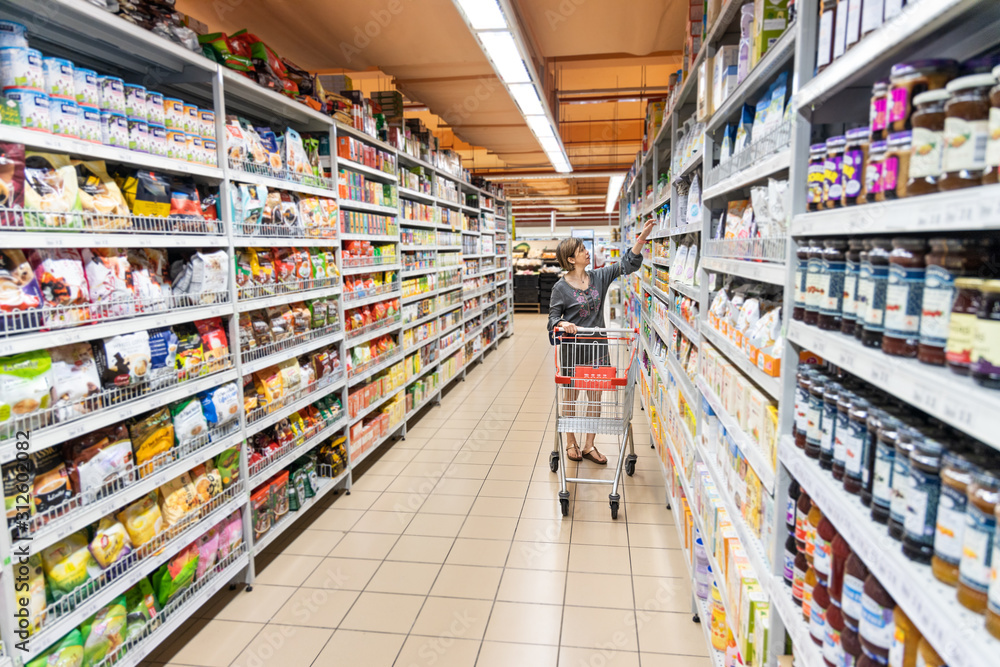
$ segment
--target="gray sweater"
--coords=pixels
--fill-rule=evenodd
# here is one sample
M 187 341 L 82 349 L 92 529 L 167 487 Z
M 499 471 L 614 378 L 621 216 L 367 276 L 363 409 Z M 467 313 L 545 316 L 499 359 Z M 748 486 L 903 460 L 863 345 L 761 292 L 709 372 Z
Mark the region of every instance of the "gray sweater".
M 642 256 L 634 253 L 630 249 L 626 249 L 621 260 L 615 264 L 590 272 L 590 287 L 586 290 L 578 290 L 561 278 L 552 288 L 547 328 L 550 332 L 559 322 L 564 320 L 585 328 L 605 328 L 604 312 L 604 303 L 607 291 L 614 280 L 621 276 L 633 273 L 642 266 Z

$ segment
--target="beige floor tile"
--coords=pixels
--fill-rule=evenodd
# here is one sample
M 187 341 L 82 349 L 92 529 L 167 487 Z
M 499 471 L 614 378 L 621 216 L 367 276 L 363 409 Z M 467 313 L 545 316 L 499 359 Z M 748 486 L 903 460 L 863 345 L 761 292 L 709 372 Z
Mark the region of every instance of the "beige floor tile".
M 606 498 L 602 501 L 590 501 L 576 500 L 570 503 L 570 510 L 574 519 L 578 521 L 592 521 L 605 523 L 609 523 L 616 520 L 611 518 L 609 501 Z M 624 522 L 629 516 L 630 511 L 626 504 L 620 503 L 617 521 Z M 610 491 L 610 486 L 606 488 Z
M 456 537 L 466 519 L 464 515 L 448 515 L 428 513 L 418 513 L 404 531 L 404 535 L 419 535 L 437 537 Z
M 634 607 L 637 610 L 673 612 L 690 612 L 692 597 L 692 585 L 686 576 L 678 578 L 637 576 L 633 575 Z
M 352 532 L 344 536 L 340 543 L 327 556 L 339 558 L 351 558 L 383 560 L 391 550 L 398 538 L 395 534 L 366 533 Z
M 471 449 L 464 448 L 459 450 L 454 459 L 454 463 L 460 464 L 481 465 L 493 465 L 497 456 L 497 452 L 492 450 L 483 448 Z
M 426 595 L 430 590 L 440 568 L 441 564 L 384 561 L 366 587 L 366 591 L 414 595 Z
M 310 524 L 311 529 L 335 531 L 349 531 L 353 526 L 363 515 L 365 511 L 359 510 L 350 510 L 338 509 L 335 507 L 325 511 Z
M 408 493 L 388 492 L 382 493 L 378 500 L 370 507 L 370 510 L 390 512 L 417 512 L 423 505 L 426 500 L 426 496 L 416 493 Z
M 380 461 L 385 461 L 402 462 L 407 463 L 413 460 L 416 454 L 415 450 L 398 449 L 394 447 L 381 454 Z M 421 422 L 427 422 L 428 420 L 422 418 Z
M 494 462 L 495 465 L 514 466 L 523 466 L 534 461 L 524 452 L 512 451 L 506 450 L 498 453 Z M 537 458 L 544 457 L 544 460 L 537 462 L 547 465 L 548 457 L 548 452 L 539 453 Z
M 569 545 L 551 542 L 525 541 L 514 541 L 512 545 L 506 567 L 511 568 L 562 571 L 566 571 L 568 566 Z
M 369 510 L 353 527 L 352 532 L 381 533 L 398 535 L 403 532 L 415 514 L 411 512 L 382 512 Z
M 473 565 L 491 567 L 499 567 L 504 565 L 510 545 L 510 541 L 500 540 L 458 538 L 455 542 L 445 563 L 457 565 Z
M 384 491 L 387 486 L 396 478 L 390 475 L 378 475 L 369 473 L 365 473 L 354 479 L 352 485 L 352 496 L 355 491 Z
M 493 465 L 486 479 L 488 480 L 511 481 L 526 481 L 530 479 L 533 469 L 530 465 L 516 465 L 512 466 L 504 465 Z
M 666 497 L 666 492 L 665 487 L 662 483 L 658 486 L 627 485 L 624 496 L 627 502 L 632 503 L 641 503 L 665 505 Z
M 410 634 L 417 635 L 482 640 L 493 604 L 492 600 L 469 599 L 428 596 Z
M 342 629 L 397 633 L 408 633 L 425 599 L 424 596 L 381 593 L 365 591 L 361 594 L 341 624 Z
M 560 490 L 559 480 L 553 477 L 553 480 L 545 482 L 530 482 L 528 487 L 527 498 L 529 499 L 544 500 L 554 502 L 558 508 L 558 494 Z M 570 494 L 571 502 L 575 495 L 576 485 L 569 483 L 567 490 Z
M 566 588 L 566 604 L 575 606 L 596 607 L 631 610 L 633 606 L 633 593 L 631 576 L 612 573 L 585 573 L 572 571 L 568 573 Z
M 714 663 L 711 658 L 698 656 L 678 655 L 642 652 L 640 655 L 641 665 L 644 667 L 712 667 Z
M 336 631 L 314 663 L 318 666 L 333 665 L 355 665 L 369 667 L 392 667 L 406 637 L 405 634 L 390 634 L 383 632 L 364 632 L 342 629 Z
M 559 606 L 497 601 L 494 605 L 485 636 L 486 641 L 519 642 L 535 644 L 559 645 L 559 633 L 563 609 Z
M 565 587 L 565 578 L 561 573 L 539 570 L 523 570 L 507 568 L 504 572 L 496 600 L 504 601 L 556 605 L 563 605 Z
M 290 554 L 283 554 L 275 556 L 266 566 L 256 572 L 255 583 L 283 586 L 300 586 L 310 575 L 323 560 L 323 557 L 305 556 Z M 259 558 L 257 563 L 262 563 Z
M 437 463 L 448 464 L 455 458 L 455 454 L 449 451 L 443 450 L 424 449 L 416 453 L 412 462 Z
M 634 547 L 666 549 L 681 549 L 681 544 L 676 527 L 669 525 L 633 523 L 629 523 L 628 530 L 629 544 Z
M 326 558 L 318 565 L 310 576 L 303 582 L 303 587 L 328 589 L 333 590 L 363 590 L 374 573 L 380 565 L 380 561 L 374 560 L 343 558 Z
M 560 517 L 553 519 L 530 519 L 520 518 L 513 539 L 524 542 L 548 542 L 569 543 L 573 527 L 572 519 Z
M 481 488 L 480 496 L 524 498 L 527 491 L 528 481 L 485 480 Z
M 397 659 L 396 666 L 401 667 L 474 667 L 478 655 L 481 642 L 477 640 L 465 639 L 456 639 L 454 634 L 447 634 L 442 637 L 425 637 L 413 635 L 408 637 Z
M 448 468 L 450 464 L 447 462 L 426 462 L 412 461 L 401 471 L 400 475 L 411 477 L 418 477 L 426 479 L 432 479 L 436 482 L 444 473 Z
M 708 649 L 703 631 L 691 619 L 691 613 L 643 612 L 643 622 L 638 631 L 639 646 L 642 652 L 665 653 L 694 656 L 709 656 Z
M 501 577 L 504 570 L 500 567 L 488 567 L 444 564 L 430 593 L 435 596 L 472 598 L 493 600 L 496 595 Z
M 338 626 L 359 595 L 358 591 L 330 590 L 319 588 L 299 588 L 271 620 L 273 624 L 334 629 Z
M 281 548 L 281 553 L 298 555 L 315 556 L 327 556 L 332 549 L 337 546 L 345 533 L 338 531 L 310 530 L 304 530 Z
M 419 562 L 439 564 L 443 563 L 454 542 L 454 538 L 410 535 L 402 535 L 386 558 L 391 561 Z
M 372 464 L 370 470 L 373 474 L 384 475 L 397 475 L 401 473 L 408 464 L 400 461 L 385 461 L 381 460 Z
M 524 502 L 520 515 L 522 519 L 558 519 L 562 518 L 561 508 L 556 495 L 546 498 L 536 498 L 530 497 L 531 491 L 529 486 L 529 496 Z
M 333 633 L 332 629 L 299 627 L 284 625 L 268 625 L 261 630 L 232 664 L 232 667 L 304 667 L 310 665 L 329 640 Z
M 508 517 L 478 516 L 469 515 L 459 534 L 460 538 L 500 540 L 512 540 L 518 522 L 517 518 Z
M 447 436 L 435 437 L 423 447 L 426 449 L 433 449 L 445 451 L 455 452 L 459 451 L 468 439 L 468 435 L 462 436 Z
M 658 524 L 666 524 L 673 525 L 673 516 L 671 511 L 664 506 L 649 504 L 635 504 L 629 512 L 629 521 L 633 523 Z
M 640 667 L 639 654 L 618 649 L 615 645 L 609 645 L 594 649 L 564 646 L 559 648 L 559 667 L 580 667 L 600 664 L 606 667 Z M 643 667 L 647 663 L 643 662 Z
M 635 548 L 630 549 L 631 554 L 632 570 L 634 574 L 645 576 L 674 577 L 687 577 L 687 570 L 684 561 L 683 551 L 679 550 Z
M 455 479 L 466 479 L 481 480 L 485 479 L 489 472 L 491 467 L 490 465 L 475 464 L 453 463 L 444 473 L 444 478 Z
M 571 542 L 575 544 L 584 544 L 628 547 L 629 543 L 629 528 L 624 521 L 597 522 L 575 521 L 572 533 Z
M 562 645 L 593 649 L 612 646 L 616 649 L 632 652 L 638 652 L 635 614 L 633 610 L 567 606 L 564 610 L 561 639 Z
M 433 494 L 460 495 L 469 495 L 474 496 L 478 495 L 483 485 L 483 480 L 469 479 L 443 478 L 438 483 L 433 490 Z
M 241 588 L 231 593 L 224 602 L 212 610 L 212 617 L 221 620 L 260 623 L 267 623 L 287 601 L 296 590 L 286 586 L 273 586 L 263 585 L 255 582 L 253 591 L 248 593 Z
M 422 504 L 418 513 L 447 514 L 460 515 L 464 516 L 468 514 L 478 497 L 469 495 L 448 495 L 435 493 L 426 499 L 426 501 Z
M 580 572 L 609 573 L 607 572 L 630 574 L 629 563 L 630 550 L 626 547 L 572 544 L 570 548 L 569 565 L 569 571 Z
M 338 509 L 348 509 L 367 510 L 378 498 L 382 493 L 379 491 L 369 491 L 352 489 L 351 495 L 344 495 L 337 500 L 335 506 Z
M 183 644 L 169 656 L 165 653 L 160 654 L 160 658 L 184 665 L 195 665 L 207 667 L 226 667 L 232 662 L 233 658 L 241 653 L 264 626 L 263 624 L 218 620 L 214 620 L 195 626 L 185 635 Z
M 475 516 L 509 517 L 516 518 L 520 516 L 523 503 L 523 499 L 519 498 L 489 497 L 480 497 L 474 503 L 469 513 L 470 515 Z
M 510 667 L 516 665 L 522 665 L 534 667 L 555 667 L 558 663 L 558 647 L 552 646 L 521 644 L 504 642 L 484 641 L 480 650 L 479 659 L 475 667 Z

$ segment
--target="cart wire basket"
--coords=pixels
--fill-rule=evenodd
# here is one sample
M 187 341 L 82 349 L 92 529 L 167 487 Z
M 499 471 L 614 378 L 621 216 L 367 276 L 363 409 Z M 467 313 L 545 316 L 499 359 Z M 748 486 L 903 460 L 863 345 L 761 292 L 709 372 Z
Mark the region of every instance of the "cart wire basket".
M 612 518 L 616 520 L 621 499 L 618 488 L 623 468 L 629 476 L 634 475 L 636 459 L 631 422 L 636 379 L 638 331 L 634 329 L 615 329 L 577 328 L 577 335 L 571 335 L 557 327 L 553 332 L 557 391 L 556 408 L 555 449 L 550 455 L 550 470 L 559 474 L 560 490 L 558 495 L 563 516 L 568 515 L 569 505 L 568 482 L 612 485 L 609 501 Z M 614 476 L 609 480 L 566 476 L 567 461 L 563 441 L 563 433 L 611 435 L 619 439 L 619 454 Z

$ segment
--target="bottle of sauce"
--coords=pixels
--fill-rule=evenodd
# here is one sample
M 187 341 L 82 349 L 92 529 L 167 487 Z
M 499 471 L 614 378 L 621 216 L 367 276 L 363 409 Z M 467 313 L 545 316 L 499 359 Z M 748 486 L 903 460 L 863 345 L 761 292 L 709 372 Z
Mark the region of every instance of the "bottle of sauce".
M 887 416 L 882 419 L 877 438 L 872 494 L 871 513 L 872 519 L 878 523 L 886 524 L 890 517 L 892 494 L 892 478 L 895 460 L 895 449 L 901 424 L 895 417 Z
M 847 624 L 845 619 L 844 627 L 841 632 L 841 645 L 843 653 L 844 667 L 862 667 L 863 661 L 868 658 L 863 653 L 857 626 L 852 627 Z
M 794 586 L 795 574 L 795 561 L 798 554 L 796 547 L 795 537 L 793 532 L 789 532 L 784 546 L 783 563 L 783 578 L 786 585 L 791 588 Z
M 827 586 L 823 581 L 817 581 L 813 591 L 813 597 L 810 609 L 809 631 L 812 641 L 818 646 L 823 646 L 825 640 L 826 630 L 826 618 L 828 609 L 831 605 Z
M 833 569 L 833 551 L 832 544 L 838 533 L 830 520 L 824 516 L 817 527 L 813 563 L 818 580 L 828 585 Z
M 882 343 L 882 351 L 892 356 L 915 357 L 917 353 L 924 285 L 926 242 L 918 237 L 897 237 L 892 240 L 893 249 L 889 258 L 888 282 L 886 290 L 885 327 Z
M 842 482 L 845 478 L 847 441 L 850 437 L 849 414 L 851 401 L 858 397 L 846 388 L 838 393 L 837 402 L 836 427 L 833 434 L 833 451 L 832 474 L 835 479 Z
M 957 599 L 962 605 L 978 613 L 985 613 L 987 603 L 993 553 L 993 542 L 996 530 L 996 519 L 995 512 L 1000 496 L 1000 470 L 982 470 L 968 487 L 968 498 L 965 533 L 959 571 Z
M 785 522 L 788 532 L 794 534 L 796 519 L 796 507 L 798 499 L 801 493 L 801 488 L 798 483 L 794 478 L 788 488 L 788 497 L 786 505 L 786 513 Z
M 896 604 L 892 597 L 875 577 L 870 574 L 865 581 L 863 590 L 862 607 L 863 611 L 860 623 L 860 633 L 863 650 L 881 664 L 886 665 L 895 627 L 893 614 Z
M 797 553 L 794 563 L 792 592 L 793 602 L 799 607 L 803 606 L 805 590 L 805 580 L 806 574 L 809 568 L 808 563 L 805 557 L 804 550 Z
M 825 251 L 820 241 L 814 240 L 809 250 L 809 258 L 807 264 L 807 280 L 804 324 L 813 325 L 818 324 L 820 305 L 825 297 L 825 279 L 823 271 L 823 257 Z
M 974 477 L 980 470 L 973 457 L 967 452 L 959 450 L 948 450 L 942 454 L 941 485 L 941 495 L 937 513 L 934 541 L 934 553 L 931 561 L 932 571 L 937 579 L 949 585 L 956 586 L 958 581 L 966 521 L 966 512 L 968 501 L 968 489 Z
M 814 590 L 817 583 L 817 579 L 814 568 L 810 565 L 807 568 L 803 583 L 802 611 L 804 621 L 808 624 L 811 620 L 811 610 Z
M 947 667 L 944 661 L 930 645 L 926 638 L 921 637 L 918 647 L 918 652 L 917 667 Z
M 920 432 L 908 426 L 904 426 L 899 429 L 895 445 L 891 493 L 890 516 L 888 524 L 888 529 L 890 536 L 897 540 L 902 540 L 905 533 L 905 523 L 908 500 L 908 490 L 910 483 L 910 455 L 915 448 L 915 443 L 923 440 Z
M 810 498 L 804 489 L 803 489 L 797 502 L 796 513 L 796 524 L 795 531 L 796 547 L 798 552 L 804 555 L 806 552 L 806 541 L 808 534 L 808 516 L 812 506 Z
M 807 560 L 811 566 L 815 569 L 815 555 L 818 536 L 818 527 L 823 518 L 822 512 L 817 503 L 813 503 L 808 517 L 807 524 L 806 550 L 805 552 Z M 817 579 L 819 578 L 817 572 Z
M 978 384 L 989 389 L 1000 389 L 1000 280 L 985 280 L 980 287 L 981 298 L 974 330 L 970 371 L 971 378 Z
M 855 298 L 856 306 L 856 321 L 853 335 L 858 340 L 862 340 L 864 320 L 867 314 L 867 308 L 873 294 L 874 288 L 873 276 L 871 271 L 865 271 L 865 267 L 868 262 L 868 255 L 871 249 L 871 239 L 862 239 L 863 247 L 859 256 L 860 260 L 858 271 L 857 289 Z
M 875 478 L 875 468 L 877 456 L 878 433 L 882 424 L 882 420 L 888 415 L 882 410 L 870 406 L 866 426 L 867 434 L 865 448 L 865 466 L 863 473 L 865 480 L 860 494 L 863 505 L 871 507 L 873 501 L 873 493 Z
M 870 404 L 867 400 L 858 395 L 850 400 L 848 415 L 848 428 L 838 431 L 845 439 L 844 456 L 845 462 L 843 484 L 845 491 L 858 496 L 864 487 L 867 457 L 866 453 L 868 412 Z
M 795 445 L 800 449 L 805 449 L 808 430 L 808 415 L 810 391 L 813 375 L 813 367 L 806 366 L 798 368 L 797 377 L 797 386 L 795 398 L 795 410 L 794 431 Z
M 857 316 L 857 309 L 858 305 L 857 298 L 858 280 L 860 272 L 861 253 L 864 247 L 864 242 L 860 239 L 850 239 L 848 249 L 845 255 L 845 264 L 841 324 L 841 332 L 846 335 L 853 335 Z
M 796 267 L 795 282 L 794 306 L 792 316 L 793 320 L 801 321 L 804 319 L 806 304 L 808 268 L 809 255 L 813 242 L 807 239 L 803 239 L 797 244 L 796 253 L 797 263 Z
M 833 604 L 839 607 L 842 607 L 843 589 L 846 563 L 852 552 L 846 540 L 838 533 L 834 538 L 831 545 L 832 557 L 832 564 L 830 577 L 829 590 Z
M 844 667 L 845 654 L 842 642 L 842 636 L 845 626 L 841 609 L 834 602 L 831 597 L 831 603 L 827 609 L 824 641 L 822 650 L 824 662 L 827 667 Z
M 941 192 L 980 185 L 986 165 L 986 147 L 989 136 L 990 90 L 997 83 L 991 74 L 974 74 L 951 80 L 946 87 L 951 96 L 946 105 L 946 116 L 944 126 L 943 174 L 937 183 Z
M 956 294 L 955 280 L 976 273 L 987 259 L 983 244 L 964 239 L 942 237 L 929 239 L 930 251 L 925 257 L 926 269 L 920 323 L 918 358 L 922 362 L 935 365 L 944 365 L 946 361 L 946 349 L 949 333 L 949 321 Z
M 916 663 L 919 643 L 922 637 L 921 633 L 903 611 L 898 605 L 893 612 L 894 631 L 889 653 L 888 667 L 915 667 Z
M 835 238 L 824 241 L 824 250 L 822 262 L 822 294 L 817 325 L 820 329 L 834 331 L 841 330 L 841 319 L 843 307 L 847 241 L 841 238 Z
M 931 562 L 933 551 L 938 508 L 941 494 L 941 471 L 944 448 L 939 441 L 926 437 L 915 442 L 910 454 L 909 483 L 903 543 L 903 553 L 912 560 L 926 564 Z
M 936 90 L 923 92 L 914 98 L 915 110 L 911 117 L 913 128 L 912 133 L 910 166 L 907 190 L 911 196 L 930 194 L 938 191 L 938 179 L 942 172 L 942 162 L 945 116 L 945 104 L 951 95 L 945 90 Z
M 845 564 L 841 606 L 846 625 L 857 630 L 863 613 L 863 591 L 864 583 L 870 574 L 867 567 L 856 553 L 851 553 Z
M 967 376 L 971 371 L 973 342 L 978 322 L 978 314 L 983 297 L 982 290 L 984 280 L 973 278 L 957 278 L 955 282 L 956 293 L 949 320 L 948 337 L 945 348 L 945 355 L 948 368 L 954 373 Z
M 875 238 L 870 241 L 871 247 L 867 254 L 867 261 L 862 264 L 861 273 L 866 289 L 870 286 L 870 295 L 866 301 L 866 309 L 861 340 L 866 347 L 881 347 L 884 325 L 887 281 L 888 277 L 889 255 L 892 247 L 891 240 L 884 238 Z
M 822 468 L 828 470 L 832 470 L 834 455 L 834 443 L 838 412 L 837 404 L 839 395 L 843 390 L 842 386 L 836 382 L 829 382 L 824 386 L 823 401 L 823 416 L 821 424 L 821 432 L 819 461 Z
M 990 107 L 988 130 L 988 139 L 986 151 L 986 168 L 983 174 L 982 184 L 995 184 L 999 182 L 998 173 L 1000 169 L 1000 82 L 989 91 Z M 994 78 L 1000 81 L 1000 65 L 992 70 Z
M 809 457 L 815 459 L 819 459 L 822 430 L 822 423 L 824 403 L 825 380 L 815 375 L 810 385 L 810 396 L 807 414 L 807 428 L 805 454 Z

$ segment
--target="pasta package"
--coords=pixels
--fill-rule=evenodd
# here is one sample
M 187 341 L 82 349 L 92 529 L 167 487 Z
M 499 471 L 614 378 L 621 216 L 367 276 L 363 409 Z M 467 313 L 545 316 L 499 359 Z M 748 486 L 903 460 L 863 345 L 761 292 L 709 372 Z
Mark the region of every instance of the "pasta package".
M 177 524 L 190 512 L 197 508 L 200 503 L 188 473 L 183 474 L 159 487 L 158 492 L 161 515 L 167 527 L 171 527 Z
M 94 536 L 89 545 L 90 552 L 97 563 L 105 569 L 128 556 L 132 551 L 132 544 L 127 531 L 122 523 L 111 515 L 101 519 L 94 530 Z
M 144 417 L 131 422 L 129 429 L 136 465 L 140 467 L 140 476 L 144 476 L 149 474 L 163 463 L 149 464 L 149 462 L 172 448 L 174 444 L 174 432 L 172 420 L 168 409 L 164 407 Z
M 66 421 L 91 412 L 101 407 L 102 403 L 98 395 L 101 391 L 101 379 L 91 346 L 84 342 L 54 347 L 51 351 L 51 405 L 55 408 L 57 421 Z
M 151 364 L 151 352 L 148 331 L 142 330 L 135 332 L 116 336 L 93 342 L 94 355 L 103 385 L 108 388 L 118 388 L 147 382 Z
M 92 667 L 98 665 L 125 643 L 126 638 L 127 620 L 126 600 L 125 596 L 121 595 L 84 622 L 80 627 L 84 642 L 83 667 Z
M 70 593 L 99 574 L 101 570 L 90 554 L 86 531 L 81 530 L 62 539 L 42 550 L 41 555 L 42 565 L 52 600 L 57 600 Z
M 157 501 L 157 491 L 151 491 L 142 498 L 136 501 L 118 513 L 116 517 L 124 526 L 134 547 L 138 549 L 161 533 L 165 528 L 162 514 Z

